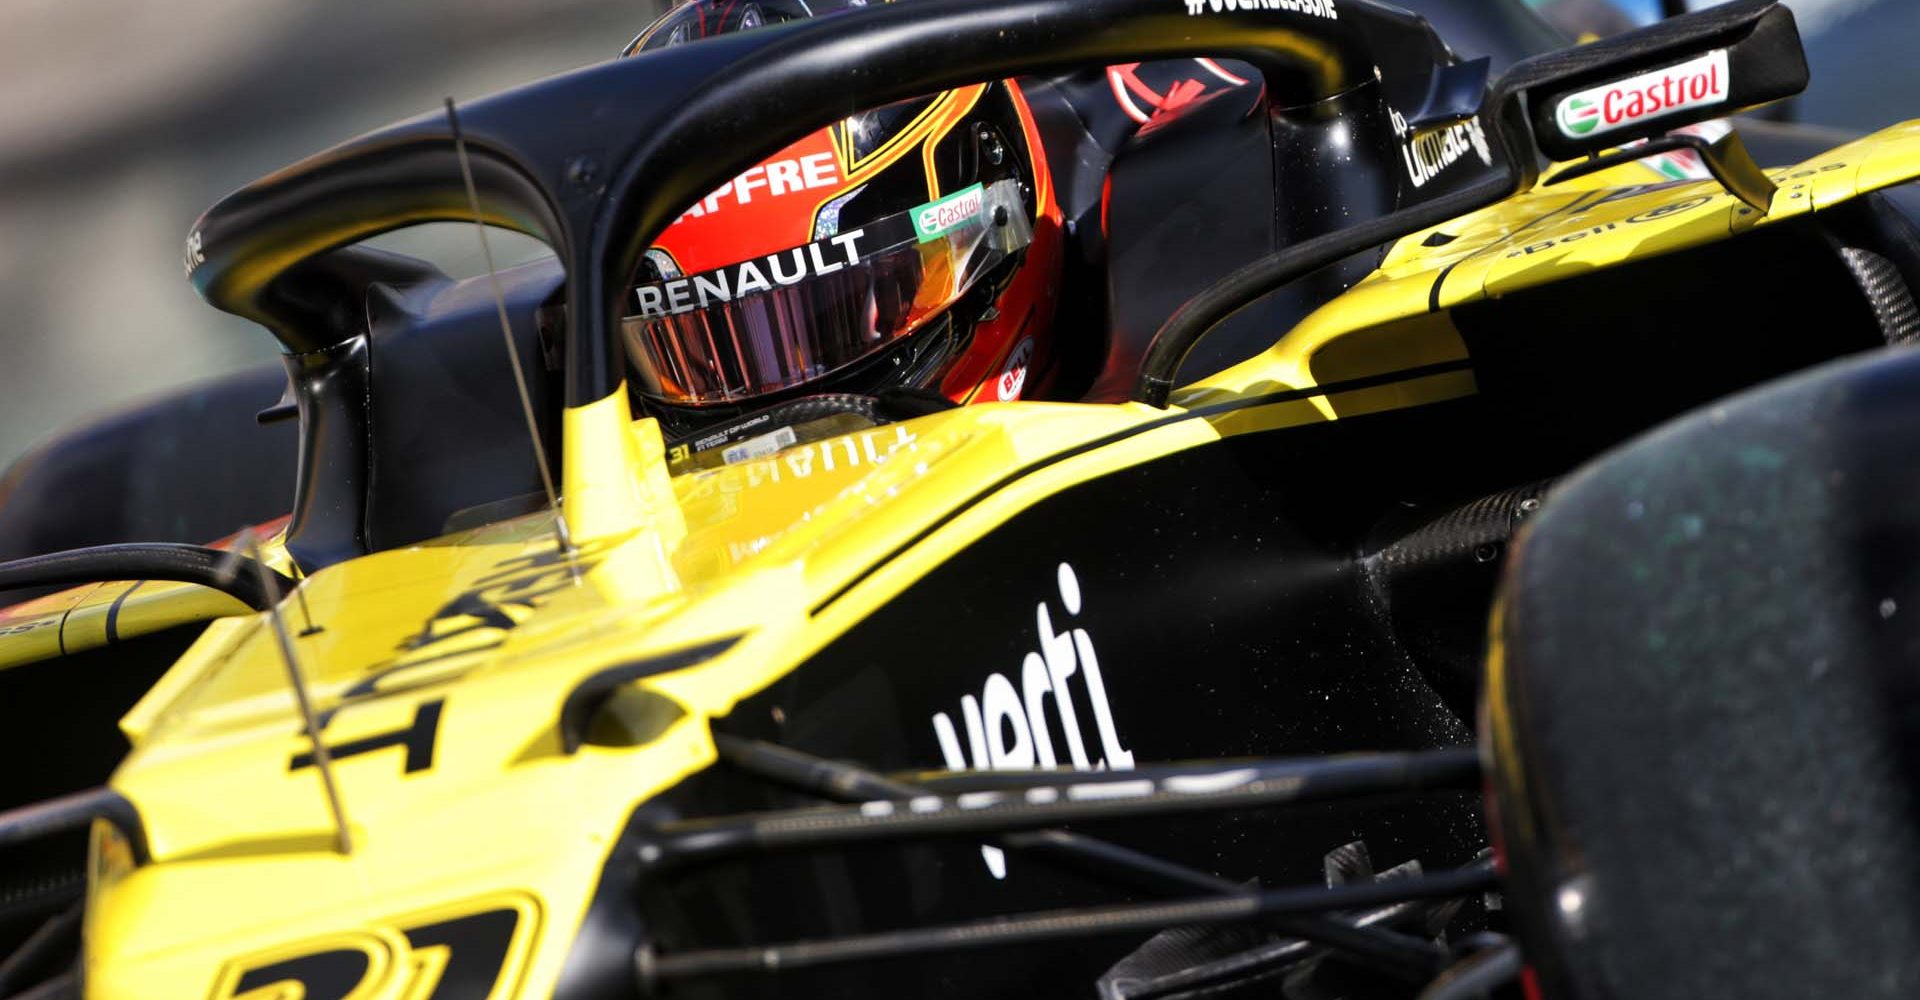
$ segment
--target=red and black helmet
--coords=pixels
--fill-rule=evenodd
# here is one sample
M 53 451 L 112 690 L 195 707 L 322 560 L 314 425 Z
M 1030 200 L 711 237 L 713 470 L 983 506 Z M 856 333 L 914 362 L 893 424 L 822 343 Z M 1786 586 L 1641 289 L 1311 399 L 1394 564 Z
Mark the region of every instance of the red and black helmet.
M 1009 79 L 966 87 L 856 113 L 781 149 L 688 208 L 649 248 L 627 294 L 622 329 L 641 395 L 685 421 L 825 391 L 871 395 L 896 386 L 932 389 L 957 403 L 1016 399 L 1035 388 L 1027 373 L 1045 370 L 1062 238 L 1061 218 L 1032 116 L 1017 84 Z M 669 11 L 630 44 L 627 54 L 860 6 L 860 0 L 692 0 Z

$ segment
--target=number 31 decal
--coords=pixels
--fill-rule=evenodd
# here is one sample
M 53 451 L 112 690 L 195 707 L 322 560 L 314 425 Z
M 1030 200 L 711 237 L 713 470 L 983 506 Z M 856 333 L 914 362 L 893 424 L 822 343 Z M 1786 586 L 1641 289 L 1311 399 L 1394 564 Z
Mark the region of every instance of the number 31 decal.
M 280 1000 L 302 996 L 306 1000 L 367 1000 L 390 997 L 412 1000 L 487 1000 L 514 995 L 537 924 L 537 909 L 529 898 L 514 896 L 467 902 L 456 909 L 419 914 L 391 922 L 391 926 L 319 937 L 228 963 L 222 970 L 212 995 L 213 1000 Z

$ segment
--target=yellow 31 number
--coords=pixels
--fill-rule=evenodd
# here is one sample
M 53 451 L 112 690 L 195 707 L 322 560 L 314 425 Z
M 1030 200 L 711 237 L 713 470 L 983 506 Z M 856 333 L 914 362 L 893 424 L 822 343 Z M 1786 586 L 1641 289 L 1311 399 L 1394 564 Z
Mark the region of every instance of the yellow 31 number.
M 442 919 L 396 921 L 389 927 L 309 939 L 296 946 L 258 954 L 227 964 L 216 984 L 212 1000 L 371 1000 L 388 997 L 407 1000 L 486 1000 L 512 995 L 533 929 L 535 913 L 531 900 L 490 900 L 490 907 Z

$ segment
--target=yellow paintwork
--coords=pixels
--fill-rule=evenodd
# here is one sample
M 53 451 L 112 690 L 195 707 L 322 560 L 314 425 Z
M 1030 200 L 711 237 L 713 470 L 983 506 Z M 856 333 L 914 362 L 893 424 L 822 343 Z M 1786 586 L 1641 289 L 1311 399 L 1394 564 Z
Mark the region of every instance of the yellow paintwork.
M 632 419 L 624 392 L 564 415 L 564 510 L 577 552 L 559 556 L 550 514 L 532 515 L 324 568 L 299 584 L 315 631 L 291 598 L 282 607 L 332 745 L 410 729 L 430 704 L 440 705 L 431 765 L 407 773 L 403 746 L 355 754 L 335 763 L 355 850 L 340 856 L 316 772 L 289 764 L 308 748 L 265 615 L 221 617 L 123 721 L 134 748 L 111 782 L 142 814 L 152 859 L 137 866 L 119 836 L 100 826 L 86 926 L 85 981 L 89 997 L 230 997 L 243 967 L 334 947 L 365 952 L 371 973 L 355 997 L 425 997 L 446 958 L 443 949 L 410 949 L 404 931 L 426 919 L 506 906 L 521 915 L 497 996 L 550 993 L 608 851 L 633 808 L 714 760 L 707 721 L 785 674 L 938 565 L 1039 500 L 1080 483 L 1224 437 L 1457 398 L 1475 391 L 1465 346 L 1444 308 L 1719 239 L 1920 174 L 1920 124 L 1895 129 L 1786 171 L 1773 214 L 1762 220 L 1710 183 L 1643 185 L 1650 172 L 1631 167 L 1530 193 L 1438 228 L 1455 239 L 1427 248 L 1423 233 L 1396 246 L 1380 269 L 1259 356 L 1175 394 L 1177 407 L 1027 403 L 972 406 L 800 446 L 754 461 L 668 477 L 656 424 Z M 646 745 L 563 753 L 557 723 L 563 698 L 583 678 L 620 663 L 736 635 L 739 642 L 706 663 L 639 682 L 682 706 L 687 714 Z M 62 619 L 77 639 L 126 585 L 56 596 L 0 614 L 0 664 L 57 654 Z M 198 589 L 144 584 L 119 612 L 155 622 L 221 614 Z M 1456 368 L 1318 396 L 1298 390 L 1452 362 Z
M 89 649 L 178 626 L 246 612 L 246 607 L 233 598 L 198 586 L 154 581 L 91 584 L 0 610 L 0 669 Z
M 0 610 L 0 667 L 33 662 L 63 655 L 68 652 L 61 640 L 62 627 L 69 613 L 105 585 L 93 584 L 50 595 Z

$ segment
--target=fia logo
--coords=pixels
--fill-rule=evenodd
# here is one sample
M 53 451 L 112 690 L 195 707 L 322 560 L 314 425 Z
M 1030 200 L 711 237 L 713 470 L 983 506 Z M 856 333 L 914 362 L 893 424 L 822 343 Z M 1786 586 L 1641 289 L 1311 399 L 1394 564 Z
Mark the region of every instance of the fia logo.
M 958 728 L 948 713 L 936 713 L 931 721 L 948 770 L 1049 768 L 1060 766 L 1060 748 L 1075 770 L 1131 770 L 1135 758 L 1120 744 L 1093 640 L 1085 628 L 1054 628 L 1052 608 L 1044 600 L 1036 605 L 1035 620 L 1039 649 L 1026 655 L 1021 665 L 1019 687 L 1004 673 L 989 674 L 979 698 L 970 694 L 961 698 L 960 713 L 967 740 L 964 754 Z M 1057 567 L 1059 600 L 1067 620 L 1079 615 L 1083 606 L 1080 584 L 1072 567 L 1064 562 Z M 1099 740 L 1099 756 L 1092 756 L 1081 728 L 1080 706 L 1089 709 Z M 1005 859 L 1000 849 L 984 845 L 981 851 L 994 878 L 1005 878 Z

